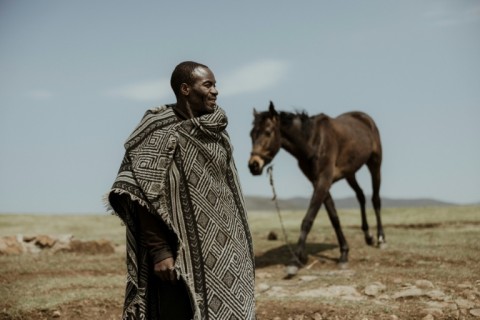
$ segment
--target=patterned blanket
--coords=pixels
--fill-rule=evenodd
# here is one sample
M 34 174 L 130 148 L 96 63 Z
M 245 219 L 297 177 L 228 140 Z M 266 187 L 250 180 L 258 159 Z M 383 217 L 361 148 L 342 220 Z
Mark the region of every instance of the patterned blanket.
M 152 270 L 146 250 L 140 240 L 137 218 L 133 209 L 134 201 L 150 209 L 153 214 L 157 214 L 173 232 L 178 240 L 175 267 L 179 276 L 187 284 L 195 319 L 255 319 L 254 292 L 254 259 L 251 238 L 248 227 L 244 202 L 232 154 L 232 148 L 226 131 L 227 119 L 222 109 L 217 107 L 214 113 L 183 121 L 178 121 L 170 105 L 148 111 L 125 144 L 126 152 L 116 180 L 109 195 L 109 204 L 126 225 L 127 237 L 127 283 L 123 319 L 156 319 L 152 312 L 157 306 Z

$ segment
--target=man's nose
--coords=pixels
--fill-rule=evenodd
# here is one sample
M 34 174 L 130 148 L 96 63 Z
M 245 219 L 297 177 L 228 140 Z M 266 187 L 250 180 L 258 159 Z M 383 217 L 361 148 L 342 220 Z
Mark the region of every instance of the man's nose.
M 218 91 L 216 87 L 214 85 L 211 89 L 211 93 L 215 95 L 218 95 Z

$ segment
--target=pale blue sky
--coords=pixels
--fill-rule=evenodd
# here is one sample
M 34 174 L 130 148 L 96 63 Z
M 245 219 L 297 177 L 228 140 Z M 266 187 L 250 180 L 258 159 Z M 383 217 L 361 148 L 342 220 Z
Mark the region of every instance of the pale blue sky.
M 234 155 L 245 195 L 271 196 L 267 176 L 254 177 L 248 172 L 247 163 L 251 146 L 249 135 L 253 107 L 262 111 L 271 99 L 280 111 L 306 110 L 310 115 L 322 112 L 332 116 L 351 110 L 364 110 L 376 120 L 381 132 L 384 148 L 382 195 L 399 198 L 431 198 L 459 203 L 480 202 L 480 2 L 459 0 L 443 1 L 181 1 L 0 1 L 0 212 L 103 212 L 102 196 L 111 186 L 123 155 L 123 143 L 148 108 L 175 101 L 168 82 L 173 66 L 184 60 L 194 60 L 209 65 L 216 75 L 219 93 L 218 102 L 229 115 L 229 130 L 235 149 Z M 312 188 L 290 155 L 282 150 L 273 162 L 278 197 L 310 196 Z M 333 189 L 333 197 L 353 196 L 345 182 L 339 182 Z M 362 169 L 358 179 L 368 195 L 371 191 L 367 170 Z

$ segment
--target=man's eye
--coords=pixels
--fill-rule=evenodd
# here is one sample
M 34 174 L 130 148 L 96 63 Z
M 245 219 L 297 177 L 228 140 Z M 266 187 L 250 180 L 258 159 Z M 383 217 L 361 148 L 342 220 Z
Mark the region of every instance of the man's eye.
M 214 82 L 208 82 L 204 85 L 208 88 L 216 88 L 216 83 Z

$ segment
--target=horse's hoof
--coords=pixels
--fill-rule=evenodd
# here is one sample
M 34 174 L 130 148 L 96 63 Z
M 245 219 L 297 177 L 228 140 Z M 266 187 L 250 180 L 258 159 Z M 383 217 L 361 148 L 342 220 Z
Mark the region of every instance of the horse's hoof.
M 388 246 L 386 242 L 380 242 L 382 243 L 378 243 L 378 248 L 381 249 L 386 249 Z
M 296 275 L 297 274 L 299 269 L 298 266 L 294 265 L 288 265 L 285 270 L 287 279 L 292 277 Z
M 373 237 L 367 237 L 366 239 L 365 237 L 366 244 L 370 246 L 374 246 L 375 244 Z
M 348 265 L 348 255 L 346 254 L 342 254 L 339 258 L 337 262 L 338 267 L 342 269 L 345 269 Z

